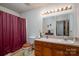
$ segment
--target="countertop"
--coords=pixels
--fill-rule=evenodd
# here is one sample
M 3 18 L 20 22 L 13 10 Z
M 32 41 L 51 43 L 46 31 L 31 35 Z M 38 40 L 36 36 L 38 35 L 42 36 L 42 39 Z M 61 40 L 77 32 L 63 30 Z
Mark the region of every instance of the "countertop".
M 38 41 L 48 42 L 52 43 L 61 44 L 69 45 L 79 47 L 79 41 L 74 41 L 74 42 L 69 40 L 67 41 L 66 41 L 63 39 L 49 38 L 47 39 L 45 38 L 41 38 L 37 39 L 34 39 Z

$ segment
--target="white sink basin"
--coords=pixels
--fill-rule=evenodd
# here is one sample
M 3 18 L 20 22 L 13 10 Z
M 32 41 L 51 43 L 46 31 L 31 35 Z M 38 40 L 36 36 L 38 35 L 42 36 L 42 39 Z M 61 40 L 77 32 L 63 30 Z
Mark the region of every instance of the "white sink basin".
M 66 39 L 61 39 L 62 42 L 67 43 L 75 43 L 75 39 L 71 40 L 71 39 L 64 40 Z

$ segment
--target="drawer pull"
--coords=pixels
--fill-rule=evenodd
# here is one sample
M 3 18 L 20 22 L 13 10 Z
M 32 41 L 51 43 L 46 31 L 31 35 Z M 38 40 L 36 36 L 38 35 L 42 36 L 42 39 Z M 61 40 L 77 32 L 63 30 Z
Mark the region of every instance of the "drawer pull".
M 66 48 L 66 51 L 77 51 L 77 49 L 70 48 Z

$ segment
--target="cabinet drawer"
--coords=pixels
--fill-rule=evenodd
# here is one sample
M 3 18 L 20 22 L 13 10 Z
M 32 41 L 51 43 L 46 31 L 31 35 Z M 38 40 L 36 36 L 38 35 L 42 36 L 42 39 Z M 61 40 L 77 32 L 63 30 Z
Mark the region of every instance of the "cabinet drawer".
M 66 46 L 65 53 L 66 55 L 75 56 L 79 56 L 79 48 L 71 46 Z
M 61 50 L 65 50 L 65 47 L 63 45 L 59 44 L 53 44 L 53 47 L 51 47 L 57 49 Z
M 53 49 L 61 49 L 59 50 L 64 49 L 65 50 L 64 46 L 59 44 L 49 43 L 46 42 L 42 44 L 45 45 L 43 46 L 49 47 Z
M 43 46 L 48 47 L 52 47 L 52 44 L 47 42 L 45 42 L 44 41 Z
M 77 47 L 71 46 L 67 46 L 66 44 L 65 49 L 67 51 L 79 51 L 79 48 Z
M 65 56 L 77 56 L 77 52 L 73 51 L 66 51 L 64 52 Z
M 52 56 L 64 56 L 65 55 L 63 50 L 53 49 L 52 52 Z
M 42 42 L 40 41 L 35 41 L 35 45 L 42 45 Z

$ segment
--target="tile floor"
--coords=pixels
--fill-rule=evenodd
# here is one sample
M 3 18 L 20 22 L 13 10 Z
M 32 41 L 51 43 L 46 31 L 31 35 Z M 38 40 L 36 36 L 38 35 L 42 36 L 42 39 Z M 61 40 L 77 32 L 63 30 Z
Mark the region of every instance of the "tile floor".
M 34 49 L 33 51 L 32 47 L 28 47 L 26 48 L 22 48 L 17 51 L 13 53 L 10 53 L 4 56 L 34 56 Z

